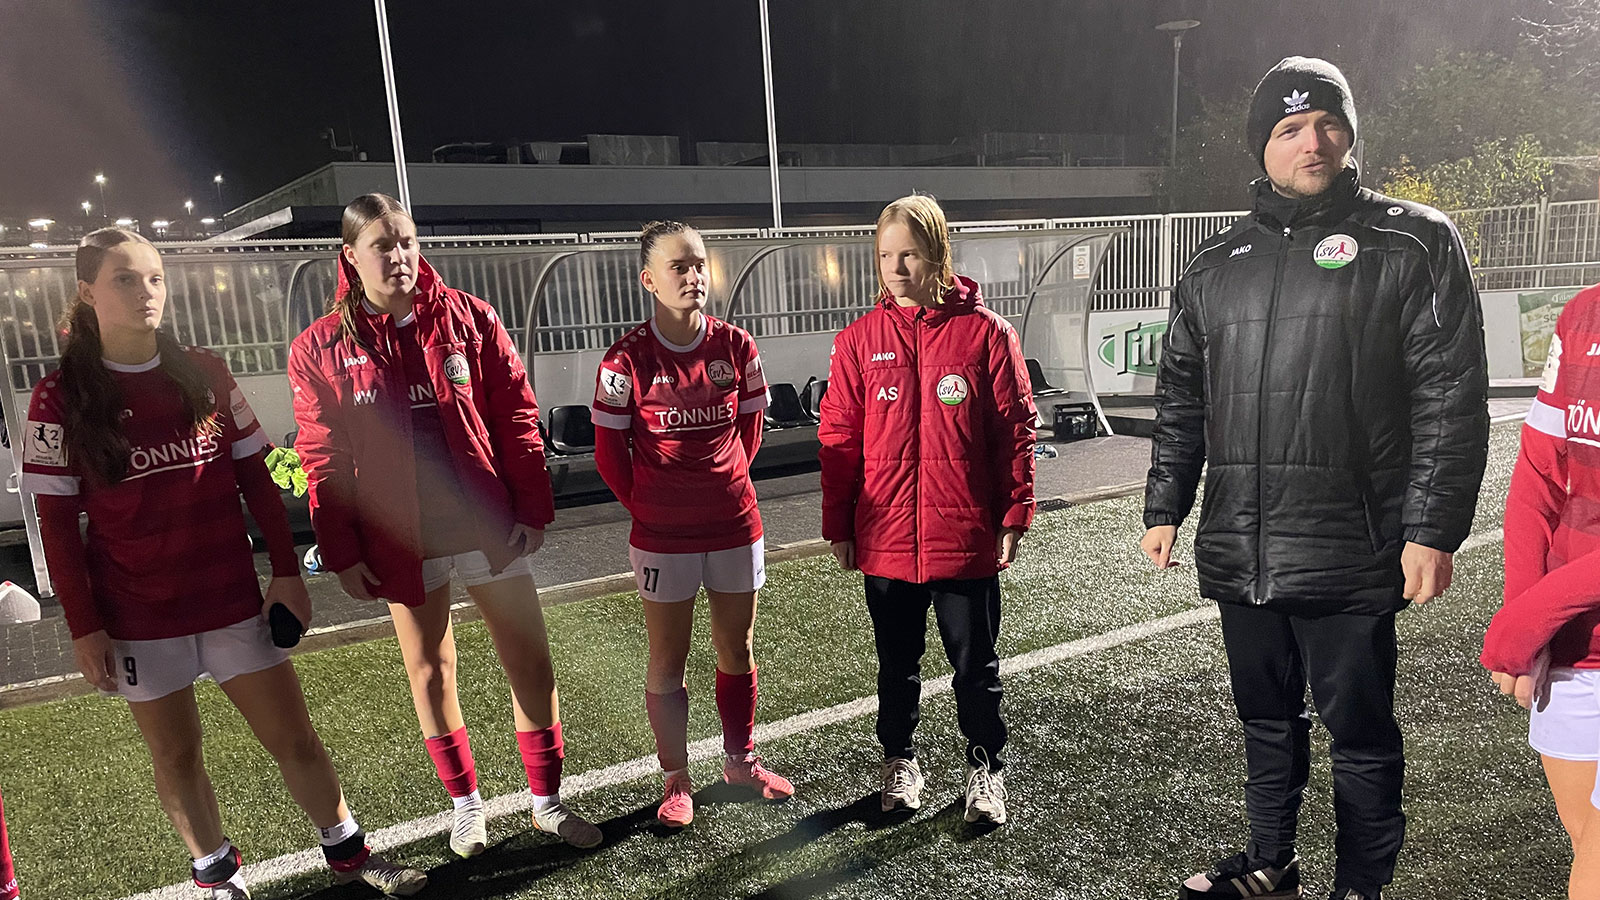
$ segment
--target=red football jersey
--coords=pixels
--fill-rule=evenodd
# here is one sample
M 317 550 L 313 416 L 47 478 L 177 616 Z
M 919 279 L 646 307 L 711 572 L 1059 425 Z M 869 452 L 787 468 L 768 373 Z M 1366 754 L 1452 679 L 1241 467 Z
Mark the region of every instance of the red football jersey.
M 126 478 L 109 486 L 84 476 L 67 455 L 61 394 L 57 372 L 35 385 L 23 438 L 23 486 L 36 494 L 78 497 L 89 519 L 86 549 L 90 587 L 109 636 L 124 640 L 152 640 L 194 634 L 232 625 L 259 614 L 262 602 L 233 462 L 264 450 L 270 442 L 221 357 L 203 348 L 184 348 L 205 375 L 216 404 L 217 433 L 191 433 L 176 385 L 158 368 L 159 358 L 138 366 L 105 365 L 112 370 L 123 400 L 122 427 L 131 447 Z
M 739 436 L 738 417 L 766 409 L 768 392 L 756 346 L 747 331 L 705 315 L 699 335 L 687 346 L 672 345 L 657 333 L 653 319 L 627 332 L 607 353 L 599 369 L 592 418 L 595 426 L 628 432 L 632 439 L 633 488 L 630 504 L 634 522 L 629 543 L 641 550 L 664 553 L 702 553 L 750 545 L 763 534 L 755 491 L 749 475 L 750 464 Z

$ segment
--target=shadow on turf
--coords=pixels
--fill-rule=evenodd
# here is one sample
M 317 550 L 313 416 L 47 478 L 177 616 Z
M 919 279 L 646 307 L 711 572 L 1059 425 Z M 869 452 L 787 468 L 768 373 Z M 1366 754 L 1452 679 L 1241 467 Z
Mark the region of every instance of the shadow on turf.
M 860 823 L 870 832 L 883 832 L 872 840 L 853 844 L 814 867 L 806 874 L 786 878 L 747 896 L 747 900 L 792 900 L 822 895 L 856 880 L 893 861 L 904 852 L 922 848 L 939 835 L 955 835 L 957 840 L 975 837 L 964 822 L 962 801 L 953 800 L 931 816 L 918 820 L 912 810 L 881 811 L 879 792 L 874 791 L 846 806 L 818 811 L 797 821 L 788 832 L 751 845 L 723 859 L 689 879 L 652 895 L 652 900 L 680 897 L 692 898 L 728 895 L 729 886 L 747 879 L 773 862 L 848 824 Z

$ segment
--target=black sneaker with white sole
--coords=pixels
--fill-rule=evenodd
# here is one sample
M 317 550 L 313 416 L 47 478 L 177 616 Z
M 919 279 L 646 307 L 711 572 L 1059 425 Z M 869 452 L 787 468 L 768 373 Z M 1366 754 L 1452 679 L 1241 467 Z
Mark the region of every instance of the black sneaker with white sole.
M 1217 862 L 1210 871 L 1196 874 L 1183 883 L 1178 894 L 1180 900 L 1295 900 L 1303 896 L 1299 874 L 1299 860 L 1296 856 L 1283 866 L 1272 866 L 1253 861 L 1243 852 Z

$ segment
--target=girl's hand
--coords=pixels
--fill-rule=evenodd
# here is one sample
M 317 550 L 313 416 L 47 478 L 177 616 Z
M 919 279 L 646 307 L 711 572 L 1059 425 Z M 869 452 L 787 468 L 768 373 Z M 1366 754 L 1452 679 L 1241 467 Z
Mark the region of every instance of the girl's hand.
M 522 545 L 522 555 L 530 555 L 536 552 L 543 544 L 545 536 L 544 529 L 518 523 L 513 526 L 507 541 L 508 546 L 516 547 Z
M 302 577 L 296 576 L 273 577 L 269 584 L 262 607 L 262 615 L 265 617 L 275 603 L 282 603 L 299 621 L 304 629 L 311 625 L 312 606 L 308 591 Z
M 356 599 L 365 600 L 372 600 L 376 599 L 368 588 L 369 584 L 375 587 L 380 586 L 381 582 L 375 578 L 364 562 L 359 562 L 353 566 L 337 573 L 342 587 L 348 595 Z
M 115 661 L 114 645 L 105 631 L 100 630 L 73 640 L 74 655 L 79 669 L 88 682 L 103 691 L 116 692 L 118 688 Z

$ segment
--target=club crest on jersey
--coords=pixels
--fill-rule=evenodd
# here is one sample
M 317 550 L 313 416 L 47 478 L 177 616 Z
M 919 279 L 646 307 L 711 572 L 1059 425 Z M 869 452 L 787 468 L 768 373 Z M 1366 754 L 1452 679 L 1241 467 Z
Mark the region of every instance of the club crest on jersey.
M 460 353 L 451 353 L 444 362 L 444 374 L 449 381 L 458 386 L 466 386 L 470 380 L 466 356 Z
M 627 406 L 631 395 L 632 381 L 630 377 L 620 372 L 602 366 L 600 370 L 599 385 L 596 398 L 598 402 L 617 408 L 623 408 Z
M 33 421 L 29 420 L 27 431 L 28 435 L 24 452 L 24 462 L 37 465 L 61 468 L 67 466 L 67 458 L 63 441 L 63 428 L 61 424 Z
M 731 385 L 735 378 L 735 371 L 732 365 L 724 360 L 716 359 L 709 362 L 706 367 L 707 376 L 713 384 L 720 388 L 725 388 Z
M 961 404 L 967 397 L 969 393 L 969 387 L 967 382 L 961 375 L 951 373 L 942 377 L 937 386 L 936 393 L 939 400 L 946 405 L 953 406 Z
M 1326 269 L 1336 269 L 1342 267 L 1355 260 L 1360 245 L 1351 237 L 1343 234 L 1334 234 L 1321 241 L 1314 250 L 1313 257 L 1317 265 Z

